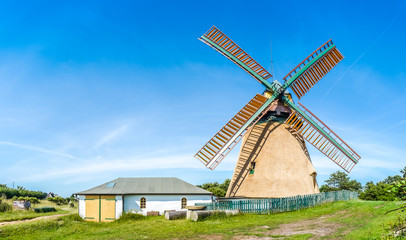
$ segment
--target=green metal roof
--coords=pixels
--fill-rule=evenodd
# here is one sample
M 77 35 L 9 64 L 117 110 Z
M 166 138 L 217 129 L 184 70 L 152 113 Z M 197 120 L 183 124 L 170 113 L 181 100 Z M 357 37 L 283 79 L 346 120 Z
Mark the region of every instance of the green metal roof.
M 178 178 L 174 177 L 151 177 L 147 178 L 119 178 L 90 189 L 75 194 L 78 195 L 106 194 L 116 195 L 127 194 L 152 194 L 157 195 L 161 194 L 170 195 L 211 195 L 212 193 L 201 188 L 197 187 Z

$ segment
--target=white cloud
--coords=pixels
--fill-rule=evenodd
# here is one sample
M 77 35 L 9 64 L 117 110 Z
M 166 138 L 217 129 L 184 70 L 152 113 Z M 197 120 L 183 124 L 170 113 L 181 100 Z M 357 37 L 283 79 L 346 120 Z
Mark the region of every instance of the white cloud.
M 74 156 L 64 153 L 54 151 L 41 148 L 33 146 L 28 145 L 18 144 L 17 143 L 1 141 L 0 144 L 1 145 L 13 146 L 14 147 L 26 149 L 35 151 L 43 153 L 51 154 L 61 156 L 67 158 L 78 160 L 80 160 L 80 159 Z
M 186 155 L 176 155 L 151 158 L 144 158 L 132 157 L 125 159 L 120 159 L 88 160 L 87 163 L 77 164 L 72 164 L 75 166 L 60 168 L 48 169 L 40 175 L 36 174 L 26 174 L 25 177 L 20 178 L 21 181 L 39 181 L 56 178 L 75 177 L 83 178 L 80 176 L 98 175 L 109 172 L 116 171 L 137 171 L 144 170 L 142 171 L 165 169 L 175 169 L 179 168 L 198 169 L 204 168 L 204 166 L 188 154 Z

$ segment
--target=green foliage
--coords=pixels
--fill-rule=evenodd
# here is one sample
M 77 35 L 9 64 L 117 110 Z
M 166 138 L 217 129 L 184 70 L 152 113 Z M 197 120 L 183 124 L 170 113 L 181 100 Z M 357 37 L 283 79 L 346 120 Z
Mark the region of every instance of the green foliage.
M 14 197 L 18 197 L 17 198 L 21 196 L 24 197 L 34 197 L 38 199 L 43 199 L 46 197 L 46 193 L 44 192 L 38 191 L 34 191 L 28 190 L 23 187 L 19 186 L 16 187 L 18 188 L 10 188 L 8 187 L 4 184 L 0 184 L 0 195 L 4 195 L 3 194 L 9 199 Z
M 328 184 L 327 185 L 323 185 L 320 187 L 320 191 L 323 192 L 335 191 L 346 190 L 360 192 L 362 188 L 362 187 L 361 183 L 355 180 L 350 180 L 350 178 L 347 173 L 341 171 L 337 171 L 337 172 L 332 173 L 328 179 L 324 181 Z
M 392 185 L 382 182 L 378 182 L 376 185 L 372 182 L 367 182 L 365 186 L 364 190 L 359 196 L 360 199 L 366 200 L 391 201 L 396 200 L 396 196 L 394 192 L 390 191 L 392 189 Z
M 34 212 L 39 213 L 54 212 L 56 212 L 56 209 L 53 207 L 44 207 L 40 208 L 33 208 Z
M 116 222 L 120 222 L 133 221 L 142 220 L 147 218 L 143 215 L 134 213 L 123 213 L 120 218 L 116 220 Z
M 388 232 L 387 235 L 383 236 L 382 239 L 405 239 L 406 237 L 406 213 L 405 211 L 401 211 L 403 212 L 398 213 L 396 220 L 387 224 L 386 231 Z
M 227 216 L 225 212 L 214 212 L 213 214 L 206 217 L 200 217 L 200 215 L 198 221 L 202 221 L 219 220 L 223 220 L 227 218 L 230 218 L 231 216 L 232 215 Z
M 46 200 L 53 202 L 57 204 L 57 205 L 68 204 L 68 200 L 64 198 L 57 196 L 59 197 L 50 197 Z
M 68 215 L 63 217 L 61 217 L 65 220 L 77 222 L 83 222 L 85 221 L 82 217 L 81 218 L 79 214 L 72 214 Z
M 389 176 L 381 182 L 383 182 L 387 184 L 392 184 L 396 182 L 400 181 L 404 179 L 403 177 L 399 175 L 394 175 L 396 176 Z
M 213 193 L 215 196 L 220 197 L 224 197 L 226 194 L 228 187 L 230 183 L 230 179 L 226 179 L 222 184 L 220 184 L 217 182 L 210 183 L 212 182 L 201 184 L 203 185 L 198 185 L 196 186 L 206 190 Z
M 0 212 L 7 212 L 12 210 L 12 206 L 6 202 L 0 199 Z
M 403 175 L 403 178 L 406 178 L 406 166 L 400 171 Z
M 12 198 L 14 202 L 15 200 L 22 201 L 28 201 L 32 203 L 30 204 L 39 204 L 40 202 L 37 198 L 33 197 L 18 197 L 18 198 L 15 196 Z
M 372 182 L 368 182 L 365 187 L 363 192 L 359 196 L 360 199 L 369 200 L 380 200 L 385 201 L 402 200 L 406 200 L 406 178 L 398 175 L 393 176 L 388 176 L 386 179 L 375 184 Z M 406 167 L 400 172 L 405 173 Z

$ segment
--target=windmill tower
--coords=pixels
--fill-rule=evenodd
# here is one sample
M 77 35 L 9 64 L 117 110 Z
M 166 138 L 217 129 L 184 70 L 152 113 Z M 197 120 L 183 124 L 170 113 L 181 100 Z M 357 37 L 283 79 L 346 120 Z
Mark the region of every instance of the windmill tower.
M 218 132 L 195 155 L 205 166 L 212 170 L 216 167 L 240 140 L 243 139 L 239 156 L 233 176 L 226 197 L 263 197 L 272 198 L 315 193 L 319 192 L 316 180 L 316 172 L 313 166 L 304 139 L 349 173 L 361 157 L 318 118 L 300 103 L 294 104 L 288 88 L 292 90 L 299 100 L 326 74 L 344 58 L 330 39 L 311 54 L 283 78 L 283 85 L 277 81 L 269 82 L 271 74 L 222 32 L 213 26 L 208 32 L 203 35 L 199 39 L 219 52 L 235 63 L 267 88 L 263 94 L 258 94 L 252 99 Z

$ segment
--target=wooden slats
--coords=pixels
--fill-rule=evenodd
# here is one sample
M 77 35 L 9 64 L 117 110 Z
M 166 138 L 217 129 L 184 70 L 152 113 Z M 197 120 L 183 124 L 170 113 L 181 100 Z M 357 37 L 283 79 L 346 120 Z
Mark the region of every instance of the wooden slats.
M 249 55 L 223 33 L 218 29 L 214 25 L 207 33 L 202 35 L 209 39 L 215 43 L 221 48 L 235 57 L 243 63 L 240 63 L 231 58 L 228 58 L 241 67 L 244 70 L 259 81 L 262 82 L 260 79 L 242 66 L 242 64 L 249 68 L 264 79 L 269 79 L 272 75 L 268 71 L 259 64 Z M 211 44 L 203 39 L 199 39 L 201 40 L 221 53 L 224 54 Z
M 319 119 L 317 117 L 301 104 L 299 103 L 302 109 L 305 113 L 309 113 L 308 117 L 312 119 L 318 126 L 320 128 L 324 130 L 335 141 L 332 141 L 313 124 L 298 112 L 294 111 L 292 113 L 285 122 L 287 124 L 293 129 L 303 136 L 306 140 L 347 172 L 350 172 L 361 157 L 339 137 Z M 341 150 L 342 147 L 345 151 Z M 356 161 L 352 160 L 355 159 Z
M 300 99 L 322 78 L 336 65 L 344 58 L 339 51 L 334 47 L 305 71 L 292 83 L 291 87 L 296 96 Z M 325 64 L 327 62 L 330 64 Z
M 329 40 L 315 51 L 311 54 L 290 72 L 283 78 L 285 81 L 289 81 L 292 77 L 296 78 L 290 86 L 293 91 L 299 99 L 305 95 L 311 88 L 333 68 L 343 59 L 343 55 L 339 52 L 331 40 Z M 298 76 L 295 75 L 302 70 L 303 72 Z M 313 60 L 319 56 L 319 59 Z M 301 69 L 306 69 L 304 71 Z M 320 53 L 322 56 L 320 57 Z
M 233 139 L 246 122 L 260 109 L 267 100 L 267 98 L 259 94 L 257 94 L 254 98 L 237 113 L 214 137 L 209 141 L 206 144 L 201 150 L 199 150 L 195 156 L 207 166 L 212 165 L 212 160 L 217 158 L 220 153 L 226 147 L 231 139 Z M 216 165 L 220 162 L 216 162 L 215 166 Z

